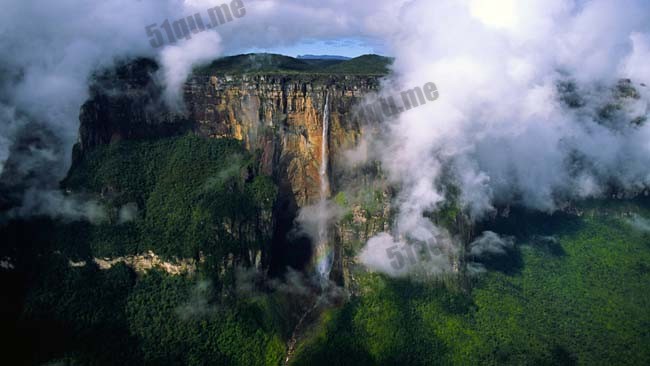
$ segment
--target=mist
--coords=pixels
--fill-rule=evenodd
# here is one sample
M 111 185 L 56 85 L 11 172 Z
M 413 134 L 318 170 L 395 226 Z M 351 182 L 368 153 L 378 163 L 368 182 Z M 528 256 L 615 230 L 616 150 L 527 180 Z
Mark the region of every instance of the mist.
M 648 60 L 650 18 L 650 3 L 643 1 L 616 1 L 604 0 L 582 1 L 459 1 L 443 0 L 434 2 L 414 1 L 404 5 L 400 14 L 401 29 L 385 31 L 396 57 L 392 82 L 386 85 L 388 95 L 429 80 L 435 82 L 441 95 L 437 101 L 403 113 L 392 121 L 377 145 L 386 147 L 373 158 L 380 160 L 389 180 L 401 189 L 395 200 L 399 211 L 393 230 L 409 240 L 425 241 L 439 230 L 423 215 L 436 211 L 448 196 L 446 188 L 452 185 L 460 190 L 456 201 L 473 221 L 480 220 L 508 205 L 518 205 L 545 212 L 552 212 L 580 199 L 603 196 L 613 188 L 633 193 L 646 189 L 650 181 L 649 124 L 631 121 L 645 121 L 648 115 Z M 366 250 L 378 241 L 399 241 L 384 232 L 369 241 Z M 561 85 L 565 85 L 581 99 L 571 106 Z M 610 103 L 616 103 L 615 111 L 604 117 L 602 111 Z M 630 78 L 618 91 L 614 88 L 622 78 Z
M 228 54 L 233 54 L 253 48 L 277 47 L 313 39 L 334 39 L 338 37 L 367 34 L 368 20 L 384 8 L 395 9 L 394 3 L 386 1 L 343 6 L 339 1 L 305 1 L 243 0 L 246 16 L 211 30 L 160 48 L 153 48 L 145 31 L 147 25 L 180 19 L 200 12 L 205 18 L 207 9 L 229 2 L 225 0 L 140 0 L 108 0 L 97 3 L 81 0 L 63 0 L 52 3 L 10 0 L 0 17 L 0 106 L 0 191 L 2 206 L 23 206 L 17 212 L 29 213 L 24 203 L 26 190 L 37 189 L 47 192 L 57 190 L 59 181 L 65 176 L 71 164 L 72 148 L 78 137 L 80 107 L 88 97 L 88 87 L 94 73 L 123 61 L 139 57 L 149 57 L 157 60 L 161 67 L 157 79 L 164 90 L 164 101 L 177 111 L 183 112 L 182 87 L 193 67 Z M 55 212 L 56 207 L 39 212 Z
M 603 196 L 613 188 L 633 193 L 648 188 L 650 127 L 644 122 L 649 113 L 650 4 L 643 0 L 531 0 L 524 3 L 510 0 L 360 1 L 345 5 L 338 1 L 243 0 L 247 15 L 221 27 L 160 48 L 152 48 L 144 29 L 148 25 L 200 13 L 225 1 L 179 0 L 154 1 L 110 0 L 99 3 L 76 0 L 63 0 L 53 4 L 11 0 L 0 17 L 0 119 L 0 180 L 3 193 L 18 189 L 14 210 L 26 216 L 36 212 L 57 216 L 57 206 L 30 205 L 28 199 L 54 192 L 70 167 L 72 147 L 77 140 L 80 107 L 86 99 L 93 73 L 129 58 L 152 57 L 162 66 L 158 78 L 168 105 L 182 111 L 182 86 L 193 67 L 218 57 L 257 48 L 290 46 L 303 41 L 363 37 L 383 46 L 382 52 L 395 58 L 391 77 L 379 94 L 394 95 L 413 86 L 435 81 L 440 94 L 439 99 L 384 122 L 386 130 L 350 154 L 354 163 L 378 159 L 390 183 L 400 190 L 394 201 L 398 213 L 391 233 L 382 233 L 373 242 L 429 241 L 441 231 L 424 214 L 436 211 L 448 196 L 448 186 L 458 187 L 459 193 L 454 199 L 473 220 L 479 220 L 510 204 L 547 212 L 561 209 L 574 200 Z M 635 95 L 618 95 L 614 88 L 621 79 L 628 79 Z M 614 100 L 617 107 L 604 119 L 601 111 Z M 567 101 L 567 93 L 580 96 L 572 108 Z

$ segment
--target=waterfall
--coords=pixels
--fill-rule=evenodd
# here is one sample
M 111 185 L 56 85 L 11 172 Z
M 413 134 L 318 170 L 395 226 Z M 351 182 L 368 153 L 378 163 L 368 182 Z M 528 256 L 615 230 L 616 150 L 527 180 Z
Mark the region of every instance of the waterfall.
M 333 261 L 333 252 L 329 245 L 328 230 L 328 218 L 327 201 L 330 191 L 328 168 L 329 156 L 328 149 L 330 113 L 329 104 L 329 90 L 326 95 L 323 111 L 321 153 L 321 163 L 319 168 L 320 188 L 320 198 L 317 208 L 317 215 L 318 233 L 317 244 L 315 248 L 315 262 L 318 279 L 322 290 L 328 289 L 329 277 Z M 284 364 L 287 365 L 294 353 L 296 345 L 303 332 L 304 323 L 312 313 L 316 311 L 326 298 L 327 292 L 323 291 L 314 302 L 313 306 L 307 309 L 295 327 L 288 344 L 288 349 Z
M 328 162 L 329 159 L 328 154 L 329 121 L 329 91 L 326 96 L 326 97 L 323 115 L 323 120 L 321 152 L 321 163 L 319 171 L 320 179 L 320 198 L 321 202 L 325 201 L 329 192 Z
M 328 173 L 328 164 L 329 158 L 328 149 L 330 113 L 329 106 L 329 92 L 327 92 L 323 113 L 322 130 L 321 157 L 321 162 L 319 171 L 320 181 L 320 201 L 318 205 L 318 241 L 316 249 L 316 259 L 318 275 L 320 276 L 321 281 L 328 281 L 333 259 L 333 254 L 328 242 L 328 227 L 327 200 L 330 189 Z

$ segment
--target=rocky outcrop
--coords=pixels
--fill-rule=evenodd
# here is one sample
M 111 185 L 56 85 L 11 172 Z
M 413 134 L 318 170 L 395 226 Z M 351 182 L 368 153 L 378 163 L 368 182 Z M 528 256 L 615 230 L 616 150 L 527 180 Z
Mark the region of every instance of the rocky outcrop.
M 228 137 L 238 139 L 259 158 L 261 172 L 274 177 L 282 190 L 290 194 L 298 207 L 316 202 L 319 196 L 319 179 L 320 153 L 322 138 L 322 117 L 326 95 L 330 94 L 330 124 L 329 143 L 331 160 L 330 169 L 337 170 L 337 157 L 343 151 L 356 145 L 361 135 L 359 120 L 353 116 L 353 106 L 367 94 L 379 90 L 379 76 L 306 74 L 286 75 L 193 75 L 185 85 L 184 94 L 186 110 L 182 112 L 170 111 L 161 101 L 161 91 L 151 77 L 157 69 L 157 64 L 147 60 L 139 60 L 98 76 L 90 91 L 91 97 L 81 108 L 79 142 L 75 149 L 75 161 L 94 146 L 106 144 L 119 140 L 170 136 L 192 131 L 203 136 L 215 138 Z
M 358 119 L 352 116 L 353 105 L 366 95 L 379 87 L 379 78 L 374 76 L 314 75 L 281 76 L 275 75 L 246 75 L 226 76 L 204 75 L 191 78 L 185 86 L 185 98 L 190 120 L 195 121 L 195 132 L 210 137 L 233 137 L 242 141 L 247 148 L 257 153 L 260 160 L 261 171 L 276 178 L 280 186 L 288 188 L 299 207 L 314 203 L 319 199 L 319 170 L 321 154 L 324 103 L 329 92 L 330 98 L 330 129 L 329 138 L 330 156 L 336 157 L 343 151 L 355 146 L 362 134 Z
M 364 96 L 378 90 L 380 78 L 376 76 L 314 75 L 196 75 L 186 83 L 184 92 L 188 118 L 195 123 L 194 130 L 197 134 L 212 138 L 228 137 L 238 139 L 257 157 L 260 171 L 264 174 L 272 176 L 280 188 L 274 216 L 276 226 L 273 249 L 276 257 L 284 258 L 291 257 L 285 240 L 292 226 L 298 208 L 316 203 L 320 198 L 320 185 L 319 168 L 322 164 L 323 116 L 326 100 L 329 100 L 329 131 L 327 144 L 329 152 L 330 185 L 335 194 L 338 186 L 337 177 L 343 152 L 356 146 L 362 134 L 360 122 L 354 115 L 354 107 Z M 271 261 L 271 267 L 283 268 L 286 264 L 295 265 L 300 264 Z M 343 257 L 339 256 L 335 264 L 340 266 Z
M 90 98 L 82 106 L 80 113 L 79 141 L 73 152 L 73 164 L 85 153 L 95 147 L 124 139 L 134 139 L 170 136 L 180 134 L 191 129 L 191 123 L 181 114 L 170 111 L 161 100 L 162 90 L 154 81 L 152 75 L 159 69 L 155 62 L 144 58 L 122 65 L 113 70 L 107 70 L 97 75 L 89 90 Z
M 188 274 L 192 274 L 196 271 L 197 265 L 195 259 L 182 259 L 171 262 L 164 261 L 157 255 L 151 251 L 140 255 L 135 255 L 113 258 L 94 258 L 93 260 L 101 270 L 107 270 L 119 263 L 123 263 L 134 270 L 137 273 L 146 273 L 153 269 L 158 269 L 173 275 Z M 70 262 L 70 266 L 75 267 L 85 262 Z
M 345 214 L 334 227 L 333 237 L 336 244 L 334 248 L 335 259 L 332 271 L 332 279 L 342 284 L 352 293 L 356 293 L 357 285 L 354 275 L 359 271 L 365 271 L 357 261 L 356 255 L 370 238 L 382 232 L 389 232 L 392 212 L 391 195 L 387 189 L 380 187 L 361 187 L 361 190 L 353 197 L 342 198 L 344 194 L 339 194 L 336 198 L 337 203 L 345 208 Z
M 153 269 L 157 269 L 165 272 L 171 275 L 177 275 L 186 274 L 191 275 L 197 270 L 197 261 L 193 259 L 177 259 L 173 261 L 165 261 L 153 252 L 149 251 L 144 254 L 110 258 L 93 258 L 93 261 L 100 270 L 108 270 L 119 263 L 123 263 L 135 272 L 139 274 L 144 274 Z M 76 261 L 68 258 L 68 265 L 73 268 L 85 267 L 88 262 L 84 260 Z M 205 261 L 202 258 L 200 262 Z
M 299 208 L 316 203 L 320 198 L 319 168 L 321 164 L 323 135 L 323 117 L 325 102 L 329 101 L 329 133 L 325 135 L 329 149 L 329 172 L 331 191 L 335 195 L 343 183 L 337 180 L 342 170 L 343 152 L 356 146 L 362 136 L 361 123 L 354 113 L 354 107 L 363 97 L 378 90 L 381 77 L 376 75 L 274 74 L 243 74 L 231 75 L 207 73 L 197 73 L 189 78 L 183 89 L 185 109 L 182 113 L 171 111 L 161 103 L 161 91 L 151 77 L 158 67 L 152 61 L 141 60 L 97 76 L 96 84 L 91 89 L 91 97 L 82 108 L 80 116 L 80 140 L 75 149 L 75 162 L 94 147 L 123 139 L 155 138 L 191 132 L 209 138 L 233 138 L 239 140 L 256 158 L 259 173 L 271 176 L 280 189 L 270 223 L 274 222 L 272 251 L 278 257 L 287 258 L 285 239 Z M 379 230 L 380 225 L 366 223 L 360 224 L 373 226 L 364 234 L 355 233 L 357 242 Z M 336 265 L 339 269 L 337 275 L 343 282 L 342 251 L 338 247 Z M 349 230 L 344 229 L 335 235 L 337 241 L 350 239 Z M 276 267 L 283 267 L 288 263 L 278 263 Z

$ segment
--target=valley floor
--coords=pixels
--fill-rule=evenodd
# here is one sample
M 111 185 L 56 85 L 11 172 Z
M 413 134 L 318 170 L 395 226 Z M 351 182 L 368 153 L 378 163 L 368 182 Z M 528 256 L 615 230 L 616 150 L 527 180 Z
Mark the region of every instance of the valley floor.
M 108 222 L 92 225 L 86 222 L 64 222 L 43 218 L 11 221 L 0 228 L 5 245 L 0 247 L 0 283 L 4 292 L 0 302 L 0 325 L 8 340 L 3 356 L 11 364 L 120 365 L 280 365 L 286 360 L 288 343 L 305 309 L 314 303 L 307 285 L 291 277 L 257 279 L 255 271 L 270 249 L 273 204 L 278 191 L 271 178 L 255 172 L 254 160 L 236 141 L 203 139 L 189 136 L 157 141 L 119 143 L 97 149 L 82 161 L 63 184 L 72 191 L 93 192 L 110 208 Z M 513 210 L 508 217 L 481 224 L 480 229 L 516 237 L 516 247 L 508 256 L 483 263 L 487 271 L 460 280 L 392 279 L 378 274 L 354 273 L 360 292 L 346 301 L 337 301 L 302 329 L 290 363 L 294 365 L 643 365 L 650 364 L 650 202 L 643 198 L 634 200 L 606 200 L 582 203 L 574 214 L 545 215 Z M 159 259 L 128 257 L 151 250 L 160 256 L 160 262 L 175 258 L 191 259 L 192 271 L 136 273 L 129 265 Z M 126 223 L 119 212 L 134 202 L 140 210 Z M 121 258 L 126 259 L 101 268 L 93 258 Z
M 489 272 L 474 276 L 469 292 L 454 286 L 391 279 L 376 275 L 365 275 L 362 280 L 364 294 L 341 308 L 329 311 L 322 319 L 322 324 L 298 350 L 294 365 L 357 365 L 361 364 L 404 365 L 456 364 L 461 365 L 641 365 L 650 363 L 650 227 L 646 218 L 650 217 L 646 204 L 637 202 L 608 201 L 588 203 L 581 209 L 581 217 L 558 214 L 551 217 L 544 215 L 521 215 L 493 224 L 494 228 L 518 236 L 518 252 L 504 262 L 491 264 Z

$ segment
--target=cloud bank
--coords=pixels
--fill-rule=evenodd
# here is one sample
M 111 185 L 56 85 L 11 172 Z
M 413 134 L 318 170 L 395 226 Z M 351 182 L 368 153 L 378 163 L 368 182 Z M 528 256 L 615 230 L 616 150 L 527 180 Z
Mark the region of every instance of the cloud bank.
M 547 212 L 558 210 L 572 200 L 603 195 L 613 187 L 634 192 L 646 189 L 650 180 L 650 125 L 642 122 L 649 116 L 648 72 L 647 59 L 650 42 L 650 2 L 637 0 L 543 1 L 470 0 L 466 1 L 441 0 L 437 1 L 412 1 L 402 7 L 399 18 L 400 29 L 386 29 L 385 36 L 391 43 L 396 57 L 393 82 L 385 87 L 393 92 L 426 81 L 435 81 L 441 94 L 438 102 L 405 112 L 393 121 L 377 145 L 386 147 L 377 155 L 391 181 L 401 189 L 396 200 L 399 212 L 394 229 L 400 236 L 417 241 L 425 241 L 437 231 L 425 214 L 436 210 L 446 198 L 446 187 L 451 184 L 459 188 L 458 202 L 474 220 L 481 219 L 501 205 L 516 204 Z M 378 241 L 398 241 L 384 233 L 370 240 L 368 248 Z M 614 89 L 621 78 L 632 79 Z

